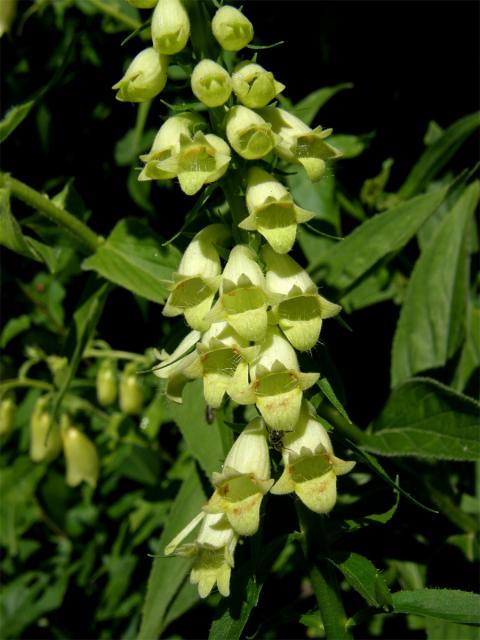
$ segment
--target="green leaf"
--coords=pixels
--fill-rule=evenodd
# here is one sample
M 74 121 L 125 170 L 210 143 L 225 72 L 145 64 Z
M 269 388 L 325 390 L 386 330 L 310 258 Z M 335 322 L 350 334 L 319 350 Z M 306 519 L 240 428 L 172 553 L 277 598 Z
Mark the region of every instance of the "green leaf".
M 257 546 L 250 561 L 237 569 L 232 573 L 231 588 L 231 594 L 229 599 L 223 599 L 216 610 L 215 617 L 210 629 L 208 640 L 239 640 L 252 611 L 258 603 L 261 590 L 265 581 L 270 574 L 274 565 L 287 541 L 288 536 L 279 536 L 266 545 Z M 256 537 L 252 541 L 252 546 L 260 539 Z
M 340 414 L 351 424 L 352 422 L 349 417 L 345 409 L 337 397 L 329 381 L 325 376 L 319 380 L 317 384 L 320 389 L 324 395 Z
M 316 214 L 315 221 L 320 221 L 327 224 L 325 231 L 329 231 L 338 234 L 340 233 L 340 215 L 339 208 L 336 198 L 336 183 L 334 175 L 325 176 L 321 181 L 314 183 L 310 181 L 305 171 L 297 169 L 288 176 L 287 180 L 288 186 L 291 191 L 295 201 L 298 205 Z
M 445 130 L 442 135 L 429 145 L 411 171 L 398 193 L 402 198 L 409 198 L 424 189 L 427 185 L 443 168 L 467 139 L 480 125 L 480 113 L 477 112 L 466 116 L 458 120 Z
M 406 382 L 393 391 L 380 415 L 373 423 L 373 433 L 365 437 L 362 446 L 372 452 L 387 456 L 413 456 L 421 458 L 452 460 L 476 460 L 480 455 L 480 433 L 479 406 L 477 402 L 433 380 L 425 378 L 417 378 Z
M 187 576 L 181 587 L 173 599 L 169 607 L 164 620 L 163 627 L 165 629 L 174 621 L 180 617 L 199 602 L 199 598 L 197 585 L 191 584 Z
M 365 151 L 368 147 L 375 134 L 373 133 L 368 133 L 370 134 L 358 135 L 337 134 L 329 137 L 327 141 L 342 153 L 342 159 L 349 159 L 357 157 Z
M 331 87 L 325 87 L 317 90 L 308 95 L 295 105 L 291 111 L 308 125 L 312 123 L 319 110 L 332 98 L 338 93 L 344 90 L 353 88 L 353 83 L 344 83 Z
M 466 189 L 453 208 L 437 228 L 436 232 L 416 263 L 407 288 L 405 301 L 402 307 L 393 343 L 391 378 L 392 386 L 396 386 L 416 373 L 443 366 L 458 348 L 463 338 L 468 289 L 468 257 L 469 221 L 477 205 L 480 195 L 480 183 L 476 182 Z
M 473 624 L 480 624 L 480 595 L 460 590 L 442 589 L 421 589 L 412 591 L 401 591 L 392 594 L 394 608 L 395 612 L 428 616 L 458 623 Z
M 84 269 L 93 270 L 112 282 L 148 299 L 161 304 L 165 301 L 167 293 L 164 282 L 170 278 L 180 259 L 180 252 L 172 246 L 166 247 L 162 246 L 163 241 L 158 235 L 154 234 L 147 223 L 133 218 L 127 218 L 120 221 L 107 239 L 98 249 L 94 255 L 86 259 L 82 265 Z
M 10 108 L 4 117 L 0 122 L 0 143 L 6 140 L 28 115 L 35 104 L 36 100 L 30 100 L 22 104 Z
M 2 349 L 6 347 L 9 342 L 18 335 L 25 331 L 29 329 L 30 325 L 30 316 L 24 314 L 22 315 L 11 319 L 5 324 L 0 336 L 0 346 Z
M 351 551 L 345 560 L 340 561 L 330 558 L 329 559 L 342 573 L 351 587 L 357 591 L 365 600 L 369 606 L 380 607 L 388 609 L 392 606 L 392 598 L 384 579 L 380 573 L 375 567 L 370 560 L 365 557 Z
M 480 366 L 480 308 L 476 307 L 472 302 L 468 306 L 466 320 L 466 338 L 452 384 L 453 388 L 458 391 L 464 391 L 468 384 L 473 374 Z
M 96 327 L 101 316 L 106 300 L 111 288 L 109 284 L 102 281 L 95 276 L 91 275 L 74 314 L 66 340 L 64 355 L 69 362 L 61 385 L 54 399 L 52 410 L 52 415 L 56 415 L 74 377 L 86 347 L 95 334 Z
M 427 636 L 427 640 L 480 640 L 480 630 L 477 626 L 471 625 L 463 625 L 450 622 L 443 620 L 427 617 L 425 621 L 425 625 Z
M 164 620 L 167 609 L 175 595 L 179 591 L 190 568 L 191 561 L 187 558 L 158 556 L 154 560 L 148 582 L 141 626 L 138 636 L 138 640 L 152 640 L 158 637 L 164 627 Z M 164 548 L 200 511 L 206 499 L 198 474 L 193 464 L 188 470 L 184 481 L 173 504 L 168 521 L 159 541 L 159 547 L 162 553 Z
M 186 385 L 183 394 L 183 404 L 172 403 L 171 410 L 172 417 L 180 429 L 190 451 L 209 477 L 213 472 L 220 470 L 226 454 L 231 443 L 231 432 L 222 425 L 216 416 L 213 424 L 208 423 L 206 417 L 207 408 L 203 394 L 203 384 L 201 380 L 197 380 Z
M 356 228 L 353 232 L 342 241 L 334 245 L 326 255 L 311 269 L 315 271 L 319 270 L 319 278 L 331 286 L 344 291 L 351 287 L 383 258 L 400 250 L 417 232 L 420 227 L 436 209 L 444 199 L 447 189 L 443 188 L 431 193 L 419 196 L 386 211 L 376 215 Z

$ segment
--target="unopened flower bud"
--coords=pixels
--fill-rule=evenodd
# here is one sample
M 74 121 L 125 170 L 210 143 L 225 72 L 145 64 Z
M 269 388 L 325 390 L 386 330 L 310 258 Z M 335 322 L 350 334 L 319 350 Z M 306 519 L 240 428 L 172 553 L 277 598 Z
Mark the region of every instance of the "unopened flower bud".
M 264 120 L 258 113 L 241 105 L 237 105 L 230 109 L 227 116 L 226 133 L 229 143 L 240 156 L 248 160 L 258 159 L 263 157 L 269 153 L 273 148 L 275 144 L 275 137 L 271 125 Z
M 97 375 L 96 382 L 96 389 L 98 402 L 104 406 L 108 406 L 114 403 L 117 395 L 117 371 L 115 361 L 111 359 L 105 359 L 100 365 Z
M 168 62 L 166 57 L 158 53 L 154 48 L 150 47 L 140 52 L 133 60 L 121 80 L 111 87 L 117 90 L 116 99 L 123 102 L 143 102 L 151 99 L 160 93 L 166 85 L 167 77 L 167 70 Z
M 227 71 L 220 65 L 209 59 L 203 59 L 197 64 L 193 70 L 191 78 L 191 87 L 194 94 L 200 101 L 209 107 L 215 107 L 223 105 L 228 99 L 232 91 L 232 81 Z
M 122 412 L 129 415 L 139 414 L 143 406 L 144 396 L 143 388 L 136 372 L 138 364 L 131 362 L 124 369 L 120 381 L 120 407 Z
M 58 424 L 52 422 L 52 417 L 48 409 L 49 399 L 46 397 L 41 397 L 36 402 L 32 413 L 30 425 L 30 457 L 35 462 L 50 461 L 57 457 L 61 450 L 61 442 L 60 429 Z
M 0 437 L 8 435 L 13 429 L 15 425 L 16 406 L 15 401 L 13 397 L 4 397 L 0 402 Z
M 238 226 L 244 230 L 257 231 L 262 234 L 276 253 L 287 253 L 293 247 L 296 237 L 297 225 L 313 218 L 314 214 L 296 205 L 292 196 L 286 188 L 270 174 L 258 167 L 253 167 L 248 172 L 246 196 L 246 202 L 249 215 Z
M 212 23 L 212 31 L 214 36 L 223 49 L 230 51 L 238 51 L 245 47 L 252 39 L 254 34 L 252 23 L 237 9 L 231 6 L 225 5 L 218 9 L 213 18 Z
M 173 55 L 183 50 L 187 43 L 190 33 L 190 23 L 188 14 L 183 5 L 181 0 L 159 0 L 152 15 L 151 29 L 153 45 L 159 53 L 167 55 Z
M 92 441 L 83 433 L 74 426 L 69 426 L 62 431 L 62 436 L 64 452 L 66 464 L 66 482 L 69 486 L 74 487 L 79 485 L 83 481 L 94 487 L 96 486 L 99 473 L 99 460 L 96 448 Z
M 272 73 L 267 71 L 259 65 L 254 63 L 242 63 L 232 75 L 232 80 L 233 90 L 238 99 L 243 105 L 252 109 L 258 109 L 266 106 L 279 94 L 285 89 L 286 86 L 276 81 Z

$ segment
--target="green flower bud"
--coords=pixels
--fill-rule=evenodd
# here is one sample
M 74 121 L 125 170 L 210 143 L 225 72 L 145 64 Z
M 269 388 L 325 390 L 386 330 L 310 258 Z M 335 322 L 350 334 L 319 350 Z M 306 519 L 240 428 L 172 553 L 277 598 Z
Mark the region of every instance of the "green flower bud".
M 210 326 L 210 322 L 206 321 L 205 317 L 210 309 L 216 292 L 219 286 L 221 269 L 220 260 L 215 244 L 224 242 L 229 236 L 228 228 L 224 225 L 214 224 L 206 227 L 196 235 L 186 249 L 181 261 L 177 272 L 173 274 L 173 282 L 166 283 L 171 292 L 167 300 L 162 313 L 169 318 L 184 314 L 186 320 L 191 327 L 199 331 L 205 331 Z
M 126 414 L 133 415 L 140 413 L 143 406 L 144 396 L 143 388 L 136 372 L 137 368 L 137 364 L 133 362 L 127 365 L 124 369 L 120 381 L 120 396 L 119 398 L 121 411 Z
M 96 382 L 96 389 L 98 402 L 104 406 L 109 406 L 115 402 L 117 394 L 117 371 L 115 361 L 111 359 L 105 359 L 100 365 L 97 375 Z
M 216 583 L 220 593 L 227 598 L 230 593 L 230 582 L 231 570 L 234 565 L 234 551 L 239 538 L 223 514 L 206 514 L 202 512 L 195 517 L 165 548 L 165 554 L 169 555 L 173 553 L 177 555 L 192 558 L 193 562 L 190 578 L 190 583 L 198 585 L 198 591 L 201 598 L 207 597 Z M 202 523 L 199 533 L 195 542 L 178 546 L 200 522 Z
M 144 102 L 151 99 L 160 93 L 164 89 L 167 79 L 167 70 L 168 62 L 166 57 L 158 53 L 154 48 L 150 47 L 140 52 L 133 60 L 121 80 L 111 87 L 117 90 L 116 99 L 123 102 Z
M 188 14 L 180 0 L 159 0 L 152 15 L 151 29 L 153 45 L 158 52 L 165 55 L 173 55 L 184 49 L 187 43 L 190 33 L 190 23 Z
M 139 157 L 146 164 L 139 176 L 139 181 L 151 180 L 153 179 L 158 180 L 171 179 L 176 177 L 176 167 L 172 170 L 167 171 L 163 167 L 163 163 L 175 157 L 180 152 L 181 140 L 185 138 L 191 139 L 197 131 L 206 129 L 206 122 L 198 113 L 192 112 L 185 112 L 169 118 L 165 122 L 159 130 L 155 138 L 151 149 L 148 154 Z
M 243 105 L 252 109 L 258 109 L 266 106 L 279 94 L 285 89 L 286 86 L 276 81 L 272 73 L 267 71 L 259 65 L 254 63 L 242 63 L 232 75 L 232 80 L 233 90 L 238 99 Z
M 226 320 L 235 331 L 246 340 L 260 342 L 264 339 L 267 328 L 267 300 L 264 276 L 252 250 L 243 245 L 238 245 L 232 249 L 222 275 L 219 300 L 207 317 L 211 322 Z
M 235 442 L 227 456 L 224 464 L 222 473 L 214 473 L 212 480 L 216 490 L 204 508 L 207 513 L 225 514 L 231 526 L 238 535 L 247 536 L 254 535 L 259 528 L 260 508 L 262 499 L 272 486 L 274 481 L 270 479 L 270 459 L 265 427 L 263 421 L 258 418 L 248 424 Z
M 127 0 L 128 4 L 129 4 L 134 7 L 140 9 L 153 9 L 156 5 L 158 1 L 159 0 Z
M 287 253 L 293 247 L 296 237 L 297 225 L 313 218 L 314 214 L 297 206 L 288 190 L 272 176 L 259 167 L 254 167 L 248 172 L 246 195 L 246 202 L 249 216 L 240 223 L 239 227 L 246 230 L 255 231 L 263 235 L 272 248 L 278 253 Z
M 225 5 L 218 9 L 213 18 L 212 23 L 212 31 L 215 38 L 222 48 L 228 51 L 238 51 L 245 47 L 253 38 L 254 32 L 252 23 L 237 9 L 231 6 Z
M 4 397 L 0 403 L 0 437 L 8 435 L 13 429 L 15 425 L 16 406 L 15 401 L 13 397 Z
M 335 316 L 340 312 L 341 306 L 330 302 L 318 294 L 317 287 L 305 270 L 288 255 L 280 255 L 267 246 L 262 248 L 262 256 L 267 266 L 266 281 L 266 289 L 270 299 L 276 299 L 277 303 L 272 308 L 272 315 L 293 347 L 300 351 L 306 351 L 312 349 L 319 339 L 323 319 Z
M 48 410 L 49 401 L 48 397 L 41 397 L 36 401 L 32 414 L 30 424 L 30 457 L 35 462 L 50 461 L 57 457 L 61 450 L 61 442 L 60 429 L 58 423 L 52 423 L 52 417 Z
M 328 513 L 335 505 L 337 493 L 336 488 L 336 477 L 347 473 L 354 467 L 355 462 L 345 461 L 335 457 L 330 439 L 325 428 L 320 422 L 319 417 L 312 417 L 304 405 L 300 419 L 294 432 L 285 434 L 283 441 L 283 460 L 285 468 L 283 474 L 271 489 L 271 493 L 279 495 L 295 492 L 302 502 L 310 509 L 319 514 Z
M 193 70 L 191 78 L 191 87 L 194 94 L 200 101 L 209 107 L 217 107 L 222 105 L 227 101 L 231 94 L 232 90 L 232 81 L 227 71 L 220 65 L 209 59 L 203 59 L 197 64 Z
M 228 111 L 226 130 L 227 139 L 235 151 L 242 157 L 248 160 L 252 160 L 261 158 L 265 156 L 274 148 L 275 142 L 275 137 L 271 125 L 264 120 L 259 114 L 241 105 L 237 105 Z
M 62 436 L 64 452 L 66 464 L 66 482 L 69 486 L 74 487 L 79 485 L 83 481 L 94 487 L 96 486 L 99 473 L 99 460 L 96 448 L 92 441 L 76 427 L 70 426 L 62 431 Z
M 332 133 L 332 129 L 323 130 L 320 126 L 313 130 L 297 117 L 284 110 L 273 107 L 268 107 L 261 110 L 262 117 L 271 124 L 277 137 L 275 152 L 282 158 L 290 162 L 302 164 L 311 180 L 316 181 L 320 180 L 325 171 L 325 160 L 338 158 L 343 154 L 324 140 Z

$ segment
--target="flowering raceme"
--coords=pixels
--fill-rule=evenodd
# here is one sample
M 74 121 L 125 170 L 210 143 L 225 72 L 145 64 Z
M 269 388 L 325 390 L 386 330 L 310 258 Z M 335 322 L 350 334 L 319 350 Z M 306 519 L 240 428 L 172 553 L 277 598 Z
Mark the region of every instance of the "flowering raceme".
M 255 60 L 237 61 L 233 53 L 249 46 L 254 34 L 252 23 L 238 9 L 224 4 L 216 11 L 208 28 L 197 23 L 200 14 L 181 0 L 158 0 L 152 15 L 152 45 L 142 64 L 143 76 L 133 77 L 129 69 L 117 87 L 119 100 L 148 100 L 162 90 L 168 61 L 186 70 L 195 101 L 186 101 L 161 125 L 149 152 L 140 157 L 144 164 L 138 180 L 160 181 L 177 179 L 184 194 L 195 195 L 206 185 L 212 185 L 205 202 L 210 216 L 217 215 L 222 223 L 209 224 L 196 233 L 187 246 L 176 271 L 165 285 L 169 292 L 163 311 L 164 317 L 177 317 L 191 328 L 172 352 L 157 351 L 159 362 L 152 372 L 162 381 L 167 398 L 181 404 L 184 386 L 194 379 L 202 379 L 205 404 L 216 410 L 232 400 L 232 411 L 239 415 L 249 404 L 249 421 L 231 446 L 221 470 L 212 476 L 213 491 L 199 514 L 166 546 L 165 553 L 188 557 L 192 559 L 191 581 L 204 599 L 216 585 L 222 596 L 228 596 L 236 546 L 242 537 L 254 535 L 261 525 L 263 498 L 269 492 L 274 495 L 293 494 L 307 507 L 318 514 L 328 513 L 336 504 L 338 476 L 352 470 L 354 463 L 336 458 L 326 429 L 307 399 L 320 374 L 301 370 L 296 352 L 310 352 L 319 341 L 323 320 L 339 314 L 341 307 L 320 295 L 318 287 L 302 266 L 287 254 L 294 248 L 299 223 L 306 223 L 319 214 L 299 207 L 281 179 L 291 164 L 302 165 L 311 181 L 321 180 L 328 162 L 342 155 L 326 141 L 332 129 L 312 128 L 274 102 L 286 87 Z M 271 471 L 269 442 L 281 453 L 283 472 L 275 479 Z M 152 0 L 129 0 L 136 6 L 153 6 Z M 184 51 L 190 36 L 191 25 L 193 52 Z M 113 399 L 113 387 L 104 397 L 105 404 Z M 217 196 L 223 189 L 225 205 Z

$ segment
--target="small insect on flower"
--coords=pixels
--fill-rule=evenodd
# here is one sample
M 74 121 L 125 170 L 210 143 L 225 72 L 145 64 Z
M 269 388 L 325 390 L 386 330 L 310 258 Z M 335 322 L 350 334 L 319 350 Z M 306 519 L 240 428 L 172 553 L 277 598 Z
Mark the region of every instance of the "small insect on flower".
M 213 424 L 213 423 L 215 419 L 215 413 L 214 408 L 207 404 L 205 417 L 208 424 Z
M 284 446 L 283 443 L 284 432 L 279 430 L 269 429 L 268 432 L 268 437 L 271 447 L 276 450 L 281 452 Z

